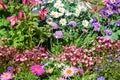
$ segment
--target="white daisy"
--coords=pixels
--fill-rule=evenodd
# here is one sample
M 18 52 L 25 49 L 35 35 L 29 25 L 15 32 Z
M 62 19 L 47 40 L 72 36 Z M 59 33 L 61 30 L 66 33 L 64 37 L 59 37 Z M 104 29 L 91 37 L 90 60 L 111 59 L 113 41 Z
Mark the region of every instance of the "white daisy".
M 86 27 L 90 24 L 89 23 L 87 20 L 83 20 L 82 23 L 83 26 Z
M 60 6 L 59 11 L 62 13 L 66 12 L 65 11 L 65 9 L 61 7 Z
M 67 22 L 66 19 L 61 19 L 60 22 L 60 24 L 64 25 L 62 26 L 66 25 Z
M 50 14 L 53 18 L 58 18 L 59 17 L 59 13 L 57 12 L 52 11 Z
M 63 13 L 59 13 L 59 17 L 63 16 L 64 14 Z
M 48 3 L 51 3 L 55 0 L 48 0 Z
M 62 72 L 62 75 L 67 78 L 68 77 L 72 77 L 74 75 L 75 71 L 73 67 L 71 67 L 67 66 Z
M 75 9 L 77 11 L 81 11 L 82 9 L 81 5 L 77 5 Z
M 47 24 L 51 24 L 53 21 L 53 19 L 52 18 L 48 18 L 46 21 Z
M 67 11 L 66 11 L 65 15 L 67 16 L 71 16 L 73 14 L 71 12 Z
M 58 9 L 60 7 L 60 3 L 56 3 L 55 2 L 54 7 Z
M 81 12 L 77 11 L 73 14 L 77 17 L 81 14 L 79 13 Z

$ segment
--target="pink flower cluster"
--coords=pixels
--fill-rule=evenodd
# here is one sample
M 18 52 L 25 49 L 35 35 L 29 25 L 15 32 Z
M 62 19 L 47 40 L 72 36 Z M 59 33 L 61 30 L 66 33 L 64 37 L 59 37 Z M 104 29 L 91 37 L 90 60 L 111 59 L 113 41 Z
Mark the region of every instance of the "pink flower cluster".
M 0 64 L 5 64 L 5 62 L 7 62 L 12 61 L 12 60 L 14 56 L 17 52 L 16 48 L 12 48 L 5 45 L 1 45 L 3 46 L 0 46 Z
M 72 65 L 76 66 L 78 62 L 79 62 L 83 63 L 85 67 L 89 67 L 93 65 L 94 63 L 94 57 L 92 57 L 92 53 L 91 50 L 85 49 L 83 51 L 82 47 L 78 48 L 77 48 L 74 46 L 63 46 L 62 49 L 63 47 L 63 52 L 59 58 L 56 59 L 63 61 L 65 60 L 69 60 L 72 64 Z
M 15 55 L 14 58 L 15 61 L 18 62 L 28 61 L 29 62 L 30 61 L 36 63 L 40 63 L 38 62 L 42 59 L 46 59 L 50 57 L 49 53 L 43 48 L 34 48 L 31 50 L 24 50 L 24 53 L 23 54 L 21 53 Z
M 97 37 L 96 41 L 94 41 L 95 51 L 98 52 L 104 52 L 104 50 L 108 52 L 107 53 L 111 51 L 112 49 L 112 51 L 119 50 L 120 52 L 120 40 L 116 40 L 112 41 L 112 39 L 108 36 L 102 37 L 98 36 L 100 37 Z

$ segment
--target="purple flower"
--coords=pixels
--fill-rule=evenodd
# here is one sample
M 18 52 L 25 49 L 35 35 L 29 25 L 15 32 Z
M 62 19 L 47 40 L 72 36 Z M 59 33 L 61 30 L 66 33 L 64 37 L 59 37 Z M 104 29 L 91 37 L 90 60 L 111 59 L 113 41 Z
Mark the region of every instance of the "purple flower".
M 120 13 L 120 7 L 118 7 L 117 11 L 118 9 L 118 13 Z
M 105 34 L 110 35 L 112 34 L 112 31 L 105 29 L 104 32 Z
M 95 80 L 105 80 L 105 78 L 104 77 L 100 77 Z
M 115 22 L 115 26 L 120 26 L 120 19 Z
M 14 67 L 10 66 L 8 67 L 7 68 L 8 72 L 9 71 L 13 70 L 13 68 Z
M 112 59 L 110 59 L 107 61 L 111 63 L 112 61 Z
M 63 38 L 63 34 L 62 31 L 57 31 L 54 33 L 54 37 L 57 38 Z
M 100 24 L 98 23 L 93 23 L 92 26 L 94 27 L 94 31 L 100 31 Z
M 75 27 L 77 26 L 77 23 L 74 21 L 71 21 L 67 24 L 72 26 Z
M 50 25 L 51 25 L 53 29 L 58 29 L 58 24 L 54 22 L 51 22 Z
M 96 17 L 91 18 L 91 22 L 90 20 L 91 24 L 94 23 L 98 22 Z

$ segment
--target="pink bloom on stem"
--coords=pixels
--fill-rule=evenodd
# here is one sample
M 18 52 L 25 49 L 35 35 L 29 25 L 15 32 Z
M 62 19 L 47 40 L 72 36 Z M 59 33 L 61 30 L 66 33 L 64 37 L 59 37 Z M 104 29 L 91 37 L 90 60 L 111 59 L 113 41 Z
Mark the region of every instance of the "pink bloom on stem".
M 32 0 L 32 2 L 31 3 L 35 5 L 41 4 L 43 2 L 40 0 Z
M 22 0 L 23 5 L 24 4 L 26 4 L 30 1 L 28 0 Z
M 0 80 L 11 80 L 13 78 L 13 74 L 10 72 L 2 72 L 4 73 L 0 76 Z
M 17 17 L 15 16 L 9 16 L 11 17 L 7 17 L 7 21 L 8 19 L 11 23 L 12 28 L 14 28 L 15 23 L 18 21 Z
M 36 75 L 40 76 L 45 72 L 44 69 L 45 68 L 43 68 L 39 65 L 34 65 L 30 67 L 30 70 Z
M 82 75 L 83 73 L 83 69 L 82 68 L 78 68 L 80 74 Z
M 102 0 L 102 1 L 105 6 L 108 2 L 108 0 Z
M 5 9 L 8 7 L 0 0 L 0 8 Z
M 47 6 L 44 7 L 44 8 L 40 10 L 40 17 L 43 21 L 45 18 L 45 14 L 47 14 L 49 12 L 46 10 Z
M 22 10 L 20 10 L 18 14 L 18 19 L 22 19 L 24 15 L 24 11 Z

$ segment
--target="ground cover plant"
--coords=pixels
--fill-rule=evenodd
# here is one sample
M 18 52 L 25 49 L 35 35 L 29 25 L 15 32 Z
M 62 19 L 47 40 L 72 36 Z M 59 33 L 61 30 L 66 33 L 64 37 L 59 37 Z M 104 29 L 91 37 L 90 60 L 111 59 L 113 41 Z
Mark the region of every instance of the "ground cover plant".
M 0 80 L 119 80 L 120 76 L 120 15 L 120 0 L 104 0 L 100 1 L 94 0 L 0 0 Z

